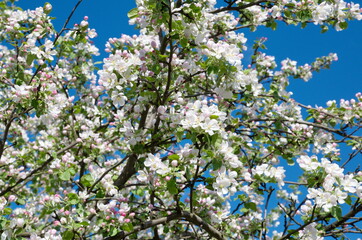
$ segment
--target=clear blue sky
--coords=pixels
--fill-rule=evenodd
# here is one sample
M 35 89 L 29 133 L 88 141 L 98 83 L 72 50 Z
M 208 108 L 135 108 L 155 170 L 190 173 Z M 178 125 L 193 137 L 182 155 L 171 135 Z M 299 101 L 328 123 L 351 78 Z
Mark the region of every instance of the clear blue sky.
M 250 47 L 256 37 L 267 37 L 267 54 L 275 56 L 278 64 L 284 59 L 288 57 L 299 62 L 301 64 L 310 63 L 317 57 L 327 55 L 331 52 L 337 53 L 339 58 L 339 62 L 334 62 L 331 69 L 314 74 L 314 76 L 307 84 L 301 80 L 293 80 L 290 89 L 294 93 L 294 97 L 297 101 L 314 106 L 316 104 L 324 106 L 325 102 L 332 99 L 349 99 L 353 97 L 355 93 L 362 90 L 362 21 L 354 21 L 349 23 L 349 28 L 341 32 L 337 32 L 333 29 L 321 35 L 319 26 L 310 25 L 303 29 L 293 26 L 287 26 L 281 23 L 276 31 L 260 28 L 254 33 L 244 30 Z M 105 0 L 101 1 L 93 0 L 84 0 L 78 9 L 74 17 L 72 22 L 80 22 L 84 16 L 89 16 L 90 28 L 94 28 L 98 31 L 98 36 L 94 41 L 101 52 L 100 60 L 107 56 L 104 51 L 104 46 L 107 39 L 111 37 L 118 37 L 122 34 L 137 34 L 133 26 L 129 26 L 127 16 L 127 12 L 136 6 L 134 0 Z M 52 1 L 48 0 L 53 6 L 52 16 L 57 17 L 53 22 L 58 29 L 59 29 L 77 1 L 76 0 Z M 20 0 L 18 4 L 24 9 L 33 8 L 37 6 L 41 6 L 47 1 L 39 0 Z M 362 5 L 362 0 L 358 0 L 354 2 Z

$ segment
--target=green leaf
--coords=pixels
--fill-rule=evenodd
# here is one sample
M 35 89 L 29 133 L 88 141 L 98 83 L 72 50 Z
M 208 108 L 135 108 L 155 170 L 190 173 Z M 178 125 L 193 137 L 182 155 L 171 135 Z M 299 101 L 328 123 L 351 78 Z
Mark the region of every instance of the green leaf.
M 69 193 L 68 196 L 68 200 L 69 198 L 68 202 L 72 205 L 79 203 L 79 198 L 77 194 L 73 193 Z
M 279 129 L 277 130 L 282 129 L 282 125 L 281 121 L 277 120 L 276 122 L 275 120 L 275 125 L 276 129 Z
M 249 209 L 245 208 L 241 208 L 240 211 L 241 212 L 245 213 L 249 211 Z
M 178 191 L 175 178 L 173 178 L 167 182 L 167 188 L 170 193 L 173 194 L 173 195 L 178 193 Z
M 286 158 L 286 159 L 289 166 L 293 166 L 295 163 L 293 159 L 289 157 Z
M 238 199 L 243 202 L 247 200 L 247 199 L 246 195 L 242 194 L 240 195 L 238 195 Z
M 72 176 L 76 174 L 76 169 L 74 168 L 70 168 L 66 171 L 70 171 L 69 172 Z
M 355 177 L 354 177 L 358 182 L 362 182 L 362 176 L 357 176 Z
M 308 117 L 304 120 L 308 121 L 314 118 L 313 115 L 311 115 L 307 116 Z
M 182 38 L 180 41 L 180 45 L 185 48 L 186 47 L 188 46 L 188 40 L 186 38 Z
M 340 22 L 339 25 L 340 28 L 343 29 L 343 30 L 348 28 L 348 23 L 346 22 Z
M 193 3 L 193 4 L 190 5 L 190 7 L 193 11 L 195 13 L 201 12 L 201 8 Z
M 253 211 L 256 211 L 257 209 L 257 205 L 253 202 L 249 202 L 244 204 L 245 206 L 245 208 L 250 209 Z
M 73 231 L 67 230 L 69 231 L 65 231 L 62 235 L 62 239 L 65 240 L 69 240 L 73 239 L 74 235 Z
M 211 159 L 215 157 L 215 151 L 211 150 L 205 150 L 204 152 L 206 153 L 207 157 L 211 158 Z
M 337 221 L 341 220 L 342 215 L 342 211 L 340 207 L 341 206 L 335 206 L 333 207 L 332 208 L 331 213 L 334 218 L 336 218 Z
M 275 31 L 277 28 L 277 23 L 278 22 L 274 21 L 273 22 L 271 25 L 271 29 Z
M 117 228 L 114 227 L 113 226 L 109 232 L 110 236 L 114 236 L 119 232 Z
M 144 188 L 137 188 L 134 192 L 134 194 L 140 196 L 140 197 L 144 196 L 145 192 Z
M 17 73 L 17 78 L 19 79 L 16 79 L 20 81 L 18 82 L 17 80 L 17 84 L 20 85 L 21 85 L 20 82 L 21 84 L 24 80 L 24 69 L 20 64 L 19 69 L 19 71 Z
M 273 20 L 268 22 L 267 21 L 266 27 L 273 29 L 271 30 L 276 30 L 277 26 L 277 22 Z
M 37 58 L 36 55 L 32 54 L 29 54 L 27 57 L 26 61 L 27 65 L 31 65 L 33 63 L 33 59 L 34 60 Z
M 184 131 L 182 130 L 178 130 L 176 133 L 176 135 L 177 141 L 181 141 L 184 135 Z
M 68 171 L 64 171 L 66 172 L 62 172 L 59 176 L 60 179 L 64 181 L 69 181 L 71 177 L 70 174 L 70 172 Z
M 51 155 L 53 159 L 56 159 L 57 157 L 57 153 L 56 152 L 52 152 Z
M 213 170 L 218 170 L 222 165 L 222 161 L 218 159 L 214 159 L 212 160 Z
M 285 10 L 284 13 L 285 17 L 289 18 L 293 16 L 292 15 L 290 11 L 289 10 Z
M 24 199 L 19 198 L 19 199 L 16 200 L 16 203 L 19 205 L 25 205 L 26 203 Z
M 351 195 L 348 195 L 346 199 L 345 200 L 346 204 L 350 205 L 351 207 L 352 203 L 352 200 Z
M 90 224 L 88 222 L 85 221 L 78 223 L 83 226 L 89 226 Z
M 192 176 L 188 166 L 186 166 L 185 175 L 188 181 L 189 180 L 193 177 Z
M 132 223 L 127 223 L 123 225 L 122 228 L 124 231 L 129 232 L 133 231 L 134 228 L 133 227 Z
M 105 195 L 104 191 L 100 190 L 98 190 L 96 194 L 96 197 L 99 198 L 103 198 Z
M 329 30 L 328 26 L 324 25 L 322 26 L 321 27 L 321 33 L 325 33 L 326 32 Z
M 167 157 L 171 160 L 179 160 L 180 158 L 181 157 L 177 154 L 173 154 Z
M 127 15 L 130 19 L 134 18 L 138 16 L 138 8 L 134 8 L 130 10 Z
M 134 153 L 138 154 L 142 154 L 144 151 L 144 145 L 139 143 L 138 143 L 132 147 L 134 148 L 132 149 Z
M 12 213 L 12 209 L 10 208 L 4 208 L 3 213 L 3 215 L 10 215 Z
M 213 134 L 210 138 L 211 138 L 210 140 L 210 144 L 214 146 L 220 146 L 220 145 L 222 141 L 221 137 L 219 137 L 221 136 L 217 134 Z
M 91 175 L 89 174 L 85 174 L 87 175 L 83 175 L 80 181 L 82 185 L 83 184 L 85 187 L 90 187 L 92 184 L 93 183 L 93 179 Z

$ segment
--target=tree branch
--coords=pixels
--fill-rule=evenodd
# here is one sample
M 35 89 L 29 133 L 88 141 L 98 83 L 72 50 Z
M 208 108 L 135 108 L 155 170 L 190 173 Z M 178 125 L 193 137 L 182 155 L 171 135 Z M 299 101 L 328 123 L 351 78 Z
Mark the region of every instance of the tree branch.
M 181 213 L 181 217 L 185 218 L 188 221 L 198 226 L 208 232 L 210 236 L 215 238 L 219 240 L 223 240 L 225 239 L 221 233 L 222 232 L 220 232 L 197 215 L 193 213 L 189 213 L 189 212 L 184 211 Z
M 8 135 L 10 128 L 12 123 L 15 118 L 14 115 L 16 108 L 14 108 L 8 121 L 5 127 L 4 133 L 0 143 L 1 144 L 0 147 L 0 158 L 1 158 L 4 151 Z
M 274 1 L 266 0 L 258 0 L 260 1 L 253 2 L 243 5 L 235 7 L 229 6 L 217 9 L 217 10 L 211 12 L 212 14 L 213 12 L 213 14 L 222 12 L 227 11 L 239 11 L 255 5 L 259 5 L 260 3 L 269 2 L 269 3 Z
M 120 165 L 130 157 L 128 156 L 127 156 L 123 158 L 122 161 L 119 162 L 114 165 L 105 171 L 92 185 L 88 190 L 88 193 L 90 193 L 95 186 L 112 170 L 119 166 Z M 120 179 L 119 181 L 121 181 Z M 123 184 L 124 186 L 124 183 Z
M 140 232 L 138 231 L 143 230 L 150 228 L 151 228 L 160 224 L 166 223 L 180 218 L 180 216 L 177 212 L 166 217 L 164 217 L 157 219 L 151 220 L 143 223 L 139 226 L 134 227 L 134 229 L 133 231 L 128 233 L 124 232 L 125 231 L 120 232 L 114 236 L 106 238 L 104 239 L 107 240 L 117 240 L 126 239 L 124 238 L 136 232 Z
M 330 231 L 345 223 L 345 222 L 353 217 L 358 213 L 362 211 L 362 204 L 360 204 L 360 205 L 354 208 L 340 219 L 341 220 L 331 223 L 333 224 L 328 225 L 324 228 L 326 233 L 327 232 Z
M 128 160 L 126 164 L 118 178 L 115 180 L 114 185 L 119 188 L 117 189 L 121 189 L 124 187 L 126 182 L 132 177 L 132 175 L 136 173 L 135 165 L 138 159 L 137 155 L 135 154 L 131 154 L 130 156 L 129 154 Z
M 54 46 L 55 44 L 62 33 L 65 31 L 68 24 L 74 13 L 83 0 L 79 0 L 72 10 L 68 17 L 67 18 L 62 28 L 56 36 L 53 42 Z
M 144 223 L 140 223 L 142 224 L 133 228 L 135 229 L 131 232 L 125 232 L 123 231 L 118 233 L 114 236 L 106 238 L 104 239 L 107 240 L 119 240 L 124 239 L 128 236 L 140 231 L 143 230 L 157 226 L 157 225 L 166 223 L 175 220 L 180 219 L 184 219 L 189 222 L 194 224 L 205 230 L 210 236 L 215 238 L 218 240 L 225 240 L 225 239 L 221 233 L 216 229 L 197 215 L 186 211 L 183 211 L 178 213 L 174 213 L 166 217 L 164 217 L 157 219 L 151 220 Z
M 137 172 L 135 167 L 136 161 L 137 163 L 138 158 L 137 154 L 133 153 L 129 155 L 128 160 L 120 175 L 118 177 L 114 182 L 114 185 L 119 188 L 117 189 L 122 189 L 128 180 Z M 144 129 L 146 124 L 146 121 L 150 107 L 151 106 L 146 106 L 146 108 L 141 114 L 138 130 Z
M 0 196 L 4 196 L 7 193 L 13 189 L 18 185 L 23 182 L 25 182 L 35 174 L 40 171 L 44 169 L 54 158 L 52 155 L 48 160 L 43 163 L 42 165 L 35 169 L 31 172 L 24 178 L 19 179 L 16 183 L 8 187 L 0 193 Z M 59 155 L 70 149 L 76 145 L 78 144 L 78 142 L 74 142 L 72 143 L 66 147 L 65 147 L 57 152 L 56 151 L 56 155 Z

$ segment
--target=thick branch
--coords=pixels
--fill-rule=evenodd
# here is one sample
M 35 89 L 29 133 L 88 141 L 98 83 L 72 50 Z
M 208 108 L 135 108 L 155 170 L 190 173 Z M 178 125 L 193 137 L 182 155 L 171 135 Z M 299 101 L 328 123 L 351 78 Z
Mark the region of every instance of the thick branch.
M 215 238 L 219 240 L 223 240 L 225 239 L 221 233 L 222 232 L 220 232 L 197 215 L 193 213 L 188 213 L 190 212 L 183 211 L 180 215 L 188 221 L 198 226 L 208 232 L 210 236 Z
M 114 185 L 119 188 L 117 189 L 122 189 L 127 181 L 136 173 L 135 165 L 138 159 L 136 154 L 131 154 L 128 158 L 128 160 L 126 164 L 118 178 L 115 180 Z
M 10 128 L 12 123 L 15 118 L 14 119 L 14 114 L 16 109 L 14 107 L 14 110 L 13 110 L 9 119 L 5 127 L 4 133 L 0 143 L 0 158 L 1 158 L 5 148 L 6 143 Z
M 114 236 L 106 238 L 104 239 L 107 240 L 120 240 L 124 239 L 128 236 L 140 231 L 143 230 L 154 227 L 160 224 L 164 224 L 174 220 L 180 219 L 184 219 L 189 222 L 194 224 L 205 230 L 210 236 L 215 238 L 219 240 L 223 240 L 225 239 L 221 233 L 216 229 L 212 226 L 206 222 L 200 217 L 196 214 L 185 211 L 183 211 L 179 213 L 174 213 L 166 217 L 164 217 L 157 219 L 151 220 L 141 224 L 141 225 L 134 227 L 134 230 L 131 232 L 123 232 L 125 231 L 120 232 Z
M 122 171 L 118 177 L 115 181 L 114 184 L 118 189 L 122 189 L 128 180 L 137 172 L 135 166 L 136 163 L 138 158 L 137 154 L 133 153 L 129 155 L 128 160 L 125 167 L 124 167 Z M 146 106 L 146 109 L 142 112 L 140 120 L 138 129 L 140 130 L 145 128 L 146 124 L 146 121 L 150 107 L 151 106 Z

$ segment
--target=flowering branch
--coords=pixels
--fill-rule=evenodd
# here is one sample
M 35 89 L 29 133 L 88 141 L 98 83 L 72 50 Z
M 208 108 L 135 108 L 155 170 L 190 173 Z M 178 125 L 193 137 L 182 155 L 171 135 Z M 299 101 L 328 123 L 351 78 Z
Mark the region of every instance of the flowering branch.
M 358 213 L 362 211 L 362 204 L 356 204 L 350 211 L 339 219 L 339 220 L 332 223 L 328 225 L 324 228 L 325 232 L 327 233 L 344 224 L 350 219 L 351 219 L 357 215 Z M 358 200 L 357 202 L 359 202 Z
M 54 159 L 53 155 L 51 155 L 48 160 L 45 161 L 42 165 L 35 169 L 33 169 L 30 173 L 29 172 L 25 178 L 23 178 L 19 179 L 16 183 L 6 188 L 0 192 L 0 197 L 11 191 L 20 184 L 24 182 L 26 182 L 31 179 L 32 176 L 46 168 Z M 79 142 L 78 143 L 77 141 L 70 144 L 57 152 L 56 151 L 56 155 L 60 155 L 65 152 L 77 145 Z
M 196 214 L 187 212 L 188 211 L 183 211 L 179 213 L 174 213 L 165 217 L 164 217 L 157 219 L 148 221 L 144 223 L 139 226 L 134 227 L 134 231 L 128 233 L 124 232 L 117 233 L 116 235 L 111 237 L 105 238 L 107 240 L 119 240 L 124 239 L 128 236 L 132 235 L 132 234 L 141 231 L 139 230 L 143 230 L 154 227 L 161 224 L 164 224 L 171 221 L 184 218 L 187 221 L 196 225 L 203 229 L 210 234 L 210 237 L 213 237 L 219 240 L 221 240 L 225 239 L 219 231 L 206 222 Z

